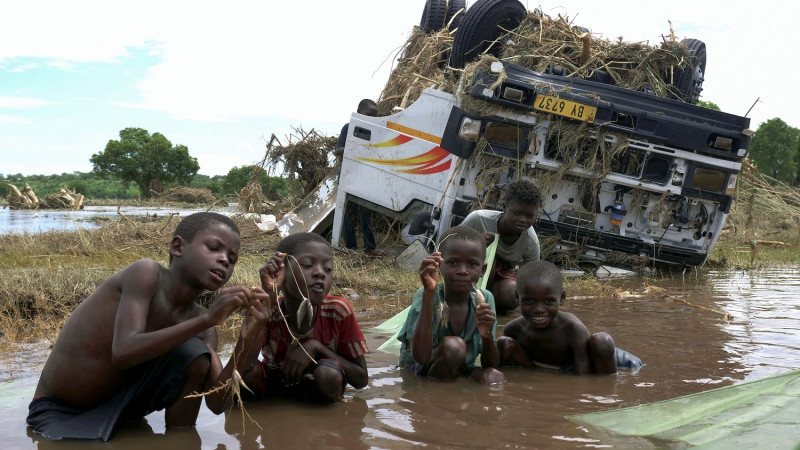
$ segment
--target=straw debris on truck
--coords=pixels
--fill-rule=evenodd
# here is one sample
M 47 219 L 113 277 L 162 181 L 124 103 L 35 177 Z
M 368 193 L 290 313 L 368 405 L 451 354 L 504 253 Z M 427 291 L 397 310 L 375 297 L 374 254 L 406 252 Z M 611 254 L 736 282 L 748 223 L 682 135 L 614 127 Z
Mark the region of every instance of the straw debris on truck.
M 701 265 L 712 249 L 730 210 L 733 190 L 750 142 L 749 119 L 697 106 L 705 79 L 706 49 L 702 41 L 693 38 L 677 40 L 671 31 L 658 46 L 602 39 L 564 17 L 551 18 L 540 11 L 528 12 L 518 0 L 479 0 L 468 9 L 449 10 L 459 2 L 428 0 L 421 24 L 412 33 L 378 102 L 381 117 L 352 115 L 340 174 L 333 228 L 333 245 L 338 243 L 345 201 L 357 202 L 403 222 L 405 239 L 435 240 L 439 232 L 458 223 L 471 211 L 478 208 L 501 209 L 500 199 L 506 184 L 521 177 L 533 181 L 546 199 L 535 229 L 544 241 L 553 243 L 549 255 L 601 262 L 621 254 L 638 261 L 657 261 L 686 265 Z M 439 11 L 433 25 L 425 19 L 428 10 Z

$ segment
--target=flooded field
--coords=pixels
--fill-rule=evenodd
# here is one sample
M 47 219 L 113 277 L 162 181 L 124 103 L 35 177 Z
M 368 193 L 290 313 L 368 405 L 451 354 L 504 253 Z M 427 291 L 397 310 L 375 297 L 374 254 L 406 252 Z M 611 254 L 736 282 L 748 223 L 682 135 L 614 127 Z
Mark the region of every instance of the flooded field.
M 563 416 L 625 407 L 672 398 L 800 368 L 800 266 L 753 272 L 715 272 L 672 279 L 617 281 L 621 289 L 640 290 L 645 283 L 666 289 L 672 297 L 631 297 L 584 300 L 568 299 L 566 309 L 581 318 L 591 331 L 609 331 L 618 346 L 634 353 L 647 364 L 639 373 L 622 372 L 614 376 L 576 376 L 540 370 L 506 370 L 509 382 L 497 387 L 483 387 L 463 379 L 449 384 L 418 379 L 395 367 L 396 357 L 375 351 L 367 356 L 371 379 L 367 388 L 348 392 L 346 402 L 331 406 L 312 406 L 290 402 L 248 403 L 247 411 L 258 426 L 235 410 L 228 416 L 214 416 L 203 407 L 196 429 L 165 432 L 163 413 L 153 413 L 141 424 L 121 429 L 111 443 L 114 448 L 205 448 L 209 449 L 306 448 L 407 448 L 419 445 L 438 448 L 681 448 L 680 444 L 613 435 L 573 424 Z M 28 349 L 16 355 L 8 355 L 0 373 L 0 427 L 4 448 L 69 448 L 108 447 L 108 444 L 79 442 L 51 443 L 30 435 L 23 420 L 47 349 Z M 376 349 L 387 336 L 366 333 L 370 348 Z M 373 320 L 361 322 L 365 330 L 381 322 Z M 517 315 L 501 317 L 501 325 Z M 733 315 L 730 321 L 724 320 L 722 313 Z
M 89 229 L 95 229 L 110 221 L 120 219 L 116 206 L 87 206 L 82 210 L 77 211 L 67 210 L 13 210 L 7 207 L 0 207 L 0 234 L 21 233 L 40 233 L 38 232 L 73 230 L 78 228 Z M 120 208 L 119 212 L 127 216 L 136 217 L 150 215 L 168 216 L 172 213 L 180 213 L 181 217 L 195 212 L 207 210 L 204 208 L 194 209 L 181 209 L 161 207 L 142 207 L 126 206 Z

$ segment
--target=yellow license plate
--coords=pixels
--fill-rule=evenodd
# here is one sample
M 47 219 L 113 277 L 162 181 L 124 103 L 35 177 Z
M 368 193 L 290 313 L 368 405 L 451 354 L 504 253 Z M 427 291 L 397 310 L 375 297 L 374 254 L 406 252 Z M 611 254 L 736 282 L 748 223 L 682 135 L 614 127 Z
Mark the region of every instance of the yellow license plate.
M 537 110 L 543 111 L 578 120 L 590 122 L 594 122 L 597 108 L 572 101 L 560 99 L 556 97 L 544 95 L 537 95 L 534 107 Z

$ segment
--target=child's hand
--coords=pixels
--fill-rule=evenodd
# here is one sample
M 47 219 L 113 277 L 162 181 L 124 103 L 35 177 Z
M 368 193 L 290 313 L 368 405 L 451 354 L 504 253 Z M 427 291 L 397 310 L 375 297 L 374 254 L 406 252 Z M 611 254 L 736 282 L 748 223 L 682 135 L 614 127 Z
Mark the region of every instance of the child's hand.
M 235 286 L 223 288 L 209 307 L 207 313 L 210 318 L 213 325 L 218 325 L 239 308 L 250 306 L 253 293 L 249 288 L 242 286 Z
M 270 295 L 272 295 L 281 289 L 285 277 L 284 262 L 285 254 L 280 252 L 276 252 L 265 265 L 259 269 L 259 273 L 263 290 Z
M 302 382 L 303 375 L 309 364 L 313 362 L 309 355 L 314 356 L 316 352 L 313 345 L 318 342 L 312 338 L 302 343 L 296 341 L 292 343 L 287 351 L 286 357 L 281 366 L 281 370 L 283 373 L 285 382 L 287 386 L 295 385 Z
M 427 291 L 434 291 L 438 283 L 438 270 L 440 265 L 443 261 L 443 259 L 440 252 L 435 252 L 425 258 L 421 264 L 419 273 L 423 288 Z
M 253 339 L 259 335 L 265 324 L 271 318 L 270 302 L 270 298 L 261 288 L 251 287 L 252 297 L 250 305 L 247 309 L 241 327 L 240 336 L 245 342 Z
M 477 305 L 476 313 L 476 325 L 482 338 L 492 338 L 492 330 L 496 320 L 496 317 L 489 304 L 484 303 Z

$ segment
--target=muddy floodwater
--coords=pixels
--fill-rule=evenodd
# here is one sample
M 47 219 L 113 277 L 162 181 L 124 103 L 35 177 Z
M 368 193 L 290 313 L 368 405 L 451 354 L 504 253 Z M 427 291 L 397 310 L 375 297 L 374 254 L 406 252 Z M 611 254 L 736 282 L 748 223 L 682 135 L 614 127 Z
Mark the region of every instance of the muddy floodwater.
M 497 387 L 478 386 L 465 379 L 450 383 L 418 379 L 395 367 L 397 357 L 374 351 L 367 358 L 371 381 L 366 389 L 348 391 L 346 401 L 332 406 L 314 406 L 288 402 L 251 403 L 246 406 L 252 421 L 235 410 L 228 417 L 212 415 L 204 406 L 195 429 L 165 432 L 163 413 L 152 413 L 143 423 L 121 429 L 110 444 L 77 442 L 52 443 L 29 435 L 24 422 L 38 371 L 47 352 L 37 349 L 9 357 L 0 373 L 0 434 L 3 448 L 197 448 L 211 449 L 308 448 L 406 448 L 421 445 L 438 448 L 680 448 L 682 444 L 614 435 L 572 424 L 565 416 L 637 405 L 677 397 L 800 368 L 800 267 L 790 267 L 753 272 L 725 271 L 667 279 L 615 281 L 615 286 L 639 292 L 646 283 L 666 289 L 672 297 L 626 297 L 567 301 L 566 309 L 581 318 L 591 331 L 609 331 L 618 346 L 638 355 L 647 365 L 637 373 L 623 372 L 613 376 L 576 376 L 540 370 L 505 370 L 509 382 Z M 376 349 L 387 336 L 365 333 L 371 349 Z M 381 318 L 361 318 L 363 329 L 379 324 Z M 519 314 L 499 318 L 501 325 Z M 733 315 L 732 321 L 724 320 L 722 313 Z M 700 309 L 675 299 L 685 300 Z

